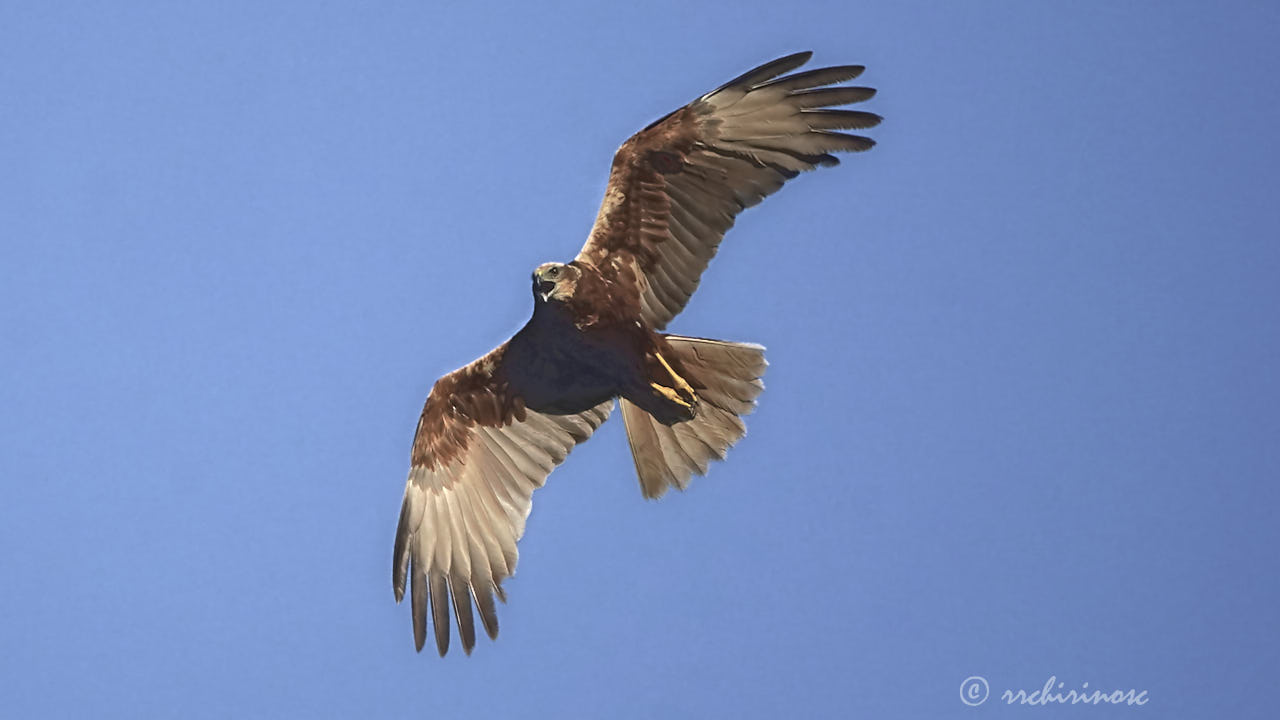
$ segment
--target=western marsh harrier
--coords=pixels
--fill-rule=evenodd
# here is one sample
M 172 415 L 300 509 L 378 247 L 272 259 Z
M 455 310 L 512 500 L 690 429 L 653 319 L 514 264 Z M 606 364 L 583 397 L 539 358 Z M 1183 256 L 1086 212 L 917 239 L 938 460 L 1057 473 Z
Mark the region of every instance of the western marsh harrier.
M 465 652 L 475 645 L 473 604 L 488 635 L 497 638 L 495 596 L 506 601 L 501 582 L 513 574 L 532 494 L 578 442 L 585 441 L 619 403 L 644 497 L 659 498 L 671 485 L 682 489 L 746 433 L 741 416 L 753 410 L 766 364 L 762 346 L 671 335 L 660 332 L 684 307 L 737 214 L 776 191 L 801 172 L 839 163 L 831 153 L 865 151 L 875 144 L 868 138 L 838 131 L 874 127 L 882 119 L 873 113 L 831 108 L 868 100 L 876 91 L 865 87 L 826 87 L 858 77 L 862 66 L 840 66 L 795 73 L 812 55 L 805 51 L 762 65 L 651 124 L 625 142 L 616 153 L 603 203 L 585 246 L 571 263 L 544 263 L 532 273 L 534 312 L 527 324 L 509 340 L 476 361 L 439 379 L 425 403 L 412 445 L 411 464 L 394 545 L 393 586 L 397 603 L 410 588 L 415 647 L 423 649 L 429 613 L 439 654 L 446 654 L 450 637 L 450 599 Z

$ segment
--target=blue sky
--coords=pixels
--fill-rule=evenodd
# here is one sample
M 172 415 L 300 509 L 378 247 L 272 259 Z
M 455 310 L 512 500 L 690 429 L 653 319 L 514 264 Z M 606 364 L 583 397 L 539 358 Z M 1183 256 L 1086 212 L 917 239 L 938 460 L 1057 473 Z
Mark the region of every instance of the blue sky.
M 766 3 L 431 7 L 424 3 L 5 3 L 0 9 L 0 468 L 6 495 L 0 507 L 0 713 L 8 717 L 448 717 L 973 717 L 1054 712 L 1004 706 L 997 694 L 1045 684 L 1148 690 L 1147 707 L 1063 711 L 1090 717 L 1274 717 L 1280 489 L 1280 220 L 1280 95 L 1280 7 L 1263 3 Z M 530 269 L 575 255 L 598 208 L 612 151 L 633 131 L 753 65 L 802 48 L 816 50 L 815 64 L 866 64 L 879 147 L 802 178 L 740 219 L 673 332 L 765 343 L 772 365 L 747 439 L 688 492 L 643 502 L 616 417 L 539 490 L 496 644 L 482 638 L 473 656 L 414 654 L 408 608 L 392 603 L 389 560 L 414 425 L 431 382 L 507 338 L 531 313 Z M 959 701 L 960 682 L 976 674 L 989 680 L 991 700 L 974 709 Z

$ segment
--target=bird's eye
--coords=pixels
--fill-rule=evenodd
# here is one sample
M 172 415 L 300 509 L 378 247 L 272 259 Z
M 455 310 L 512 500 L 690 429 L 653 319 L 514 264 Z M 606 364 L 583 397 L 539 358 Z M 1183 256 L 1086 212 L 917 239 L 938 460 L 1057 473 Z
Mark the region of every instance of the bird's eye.
M 559 267 L 553 267 L 548 270 L 548 276 L 554 277 L 559 274 Z

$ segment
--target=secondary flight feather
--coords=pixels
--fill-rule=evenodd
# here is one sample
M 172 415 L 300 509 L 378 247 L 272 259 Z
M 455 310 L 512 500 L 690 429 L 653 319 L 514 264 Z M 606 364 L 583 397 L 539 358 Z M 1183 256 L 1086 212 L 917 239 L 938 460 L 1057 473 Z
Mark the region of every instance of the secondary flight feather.
M 585 246 L 571 263 L 544 263 L 533 272 L 534 315 L 519 332 L 485 356 L 439 380 L 430 393 L 418 422 L 393 555 L 393 586 L 397 602 L 410 594 L 415 645 L 422 650 L 429 618 L 439 655 L 447 653 L 453 621 L 468 655 L 476 643 L 475 615 L 491 639 L 499 633 L 494 597 L 506 601 L 502 582 L 514 573 L 532 494 L 578 442 L 583 442 L 606 420 L 618 400 L 643 494 L 653 499 L 703 473 L 746 433 L 741 417 L 753 410 L 767 362 L 759 345 L 670 335 L 661 332 L 685 306 L 738 213 L 776 191 L 801 172 L 839 163 L 833 153 L 865 151 L 875 144 L 870 138 L 843 131 L 873 128 L 882 119 L 873 113 L 839 108 L 872 98 L 873 88 L 835 85 L 857 78 L 864 69 L 856 64 L 793 73 L 812 56 L 806 52 L 786 56 L 751 70 L 649 125 L 626 141 L 615 154 L 604 200 Z

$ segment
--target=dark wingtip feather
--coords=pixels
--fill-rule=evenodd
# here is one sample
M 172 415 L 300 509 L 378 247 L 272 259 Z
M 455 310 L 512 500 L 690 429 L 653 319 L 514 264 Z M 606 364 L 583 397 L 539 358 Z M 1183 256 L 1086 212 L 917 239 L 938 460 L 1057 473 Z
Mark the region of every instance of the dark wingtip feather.
M 827 85 L 831 85 L 848 81 L 857 78 L 865 71 L 865 67 L 860 65 L 845 65 L 819 68 L 780 77 L 775 77 L 766 82 L 756 85 L 754 89 L 779 86 L 791 91 L 797 91 Z
M 420 653 L 424 646 L 426 635 L 427 589 L 424 579 L 416 566 L 412 570 L 411 614 L 412 618 L 415 648 Z
M 471 594 L 466 585 L 464 579 L 454 576 L 450 581 L 450 591 L 453 601 L 455 615 L 464 652 L 469 656 L 475 646 L 476 638 L 471 599 Z
M 429 598 L 434 630 L 438 653 L 442 658 L 446 655 L 450 642 L 450 630 L 449 603 L 447 583 L 443 575 L 434 574 L 430 579 L 431 583 Z
M 854 138 L 859 142 L 860 147 L 849 150 L 852 152 L 864 152 L 871 149 L 877 144 L 875 140 L 862 136 L 846 136 Z
M 409 506 L 406 501 L 403 505 L 396 533 L 393 550 L 393 566 L 392 571 L 393 589 L 397 603 L 401 602 L 405 593 L 406 578 L 409 562 L 408 541 L 410 533 L 408 526 Z
M 862 74 L 867 69 L 862 65 L 845 65 L 841 66 L 833 66 L 828 70 L 839 71 L 842 73 L 848 73 L 847 77 L 842 82 L 856 78 Z
M 866 129 L 879 125 L 883 119 L 880 115 L 866 111 L 835 109 L 827 108 L 823 109 L 801 110 L 801 116 L 815 129 Z
M 866 101 L 876 96 L 876 89 L 863 86 L 851 86 L 847 87 L 824 87 L 793 91 L 789 96 L 801 109 L 832 107 L 852 104 Z
M 494 599 L 492 594 L 479 588 L 474 588 L 477 609 L 486 632 L 491 639 L 496 640 L 498 635 L 498 623 Z
M 756 86 L 793 70 L 805 64 L 812 56 L 812 51 L 801 51 L 771 61 L 750 70 L 723 84 L 703 97 L 708 97 L 727 88 L 741 85 Z

